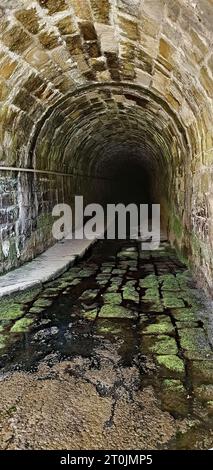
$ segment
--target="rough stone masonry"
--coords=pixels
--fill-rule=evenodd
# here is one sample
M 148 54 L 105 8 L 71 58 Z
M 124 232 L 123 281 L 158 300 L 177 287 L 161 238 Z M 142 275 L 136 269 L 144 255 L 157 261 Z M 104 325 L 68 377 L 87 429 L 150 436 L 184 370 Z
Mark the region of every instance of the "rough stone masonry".
M 122 171 L 123 166 L 137 163 L 148 179 L 153 201 L 161 203 L 163 224 L 171 241 L 190 264 L 196 276 L 209 293 L 213 291 L 213 178 L 212 121 L 213 67 L 212 40 L 213 9 L 212 0 L 48 0 L 26 1 L 0 0 L 0 240 L 0 274 L 15 267 L 37 255 L 53 243 L 51 232 L 53 205 L 58 202 L 72 203 L 75 194 L 83 194 L 86 201 L 108 197 L 114 183 L 110 178 L 114 163 Z

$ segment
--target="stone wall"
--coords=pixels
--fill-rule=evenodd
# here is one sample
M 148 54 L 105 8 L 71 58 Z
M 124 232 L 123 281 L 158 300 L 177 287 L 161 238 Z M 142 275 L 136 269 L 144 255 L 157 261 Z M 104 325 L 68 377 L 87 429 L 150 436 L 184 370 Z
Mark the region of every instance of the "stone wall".
M 57 197 L 71 201 L 75 194 L 82 192 L 90 200 L 95 193 L 100 199 L 111 187 L 110 177 L 115 161 L 130 165 L 132 156 L 141 164 L 141 170 L 149 174 L 153 198 L 160 201 L 163 209 L 163 221 L 168 230 L 170 239 L 190 262 L 198 279 L 211 291 L 213 287 L 213 239 L 212 219 L 213 205 L 212 164 L 212 111 L 213 71 L 212 36 L 213 9 L 211 0 L 64 0 L 15 1 L 1 1 L 0 38 L 0 166 L 68 173 L 74 176 L 53 178 L 17 173 L 13 175 L 1 170 L 1 272 L 29 259 L 52 243 L 51 234 L 38 225 L 41 214 L 38 209 L 40 199 L 44 218 Z M 16 231 L 15 255 L 6 249 L 10 229 L 14 226 Z M 28 237 L 18 231 L 25 224 Z M 23 205 L 20 197 L 27 184 Z M 60 193 L 63 186 L 65 194 Z

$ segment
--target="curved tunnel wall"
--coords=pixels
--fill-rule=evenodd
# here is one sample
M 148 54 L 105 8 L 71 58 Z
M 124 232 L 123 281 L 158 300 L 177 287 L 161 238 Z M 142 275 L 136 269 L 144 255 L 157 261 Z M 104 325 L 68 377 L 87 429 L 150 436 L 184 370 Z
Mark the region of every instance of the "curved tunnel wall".
M 0 249 L 1 273 L 33 257 L 52 244 L 51 229 L 52 224 L 51 209 L 56 202 L 72 202 L 75 194 L 84 194 L 86 201 L 102 198 L 106 200 L 114 187 L 120 168 L 136 165 L 149 179 L 153 202 L 160 202 L 162 207 L 162 222 L 168 233 L 170 239 L 190 262 L 199 279 L 211 291 L 213 287 L 213 246 L 212 131 L 211 127 L 213 79 L 212 31 L 213 13 L 211 0 L 68 0 L 10 1 L 1 1 L 0 16 L 0 166 L 5 168 L 0 170 Z M 24 169 L 35 169 L 37 173 L 5 170 L 12 167 Z

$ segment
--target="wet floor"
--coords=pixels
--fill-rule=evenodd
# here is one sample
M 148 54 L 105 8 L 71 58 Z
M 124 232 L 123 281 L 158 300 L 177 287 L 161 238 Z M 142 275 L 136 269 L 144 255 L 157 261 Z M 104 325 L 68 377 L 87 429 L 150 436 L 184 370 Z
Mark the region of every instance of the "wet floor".
M 0 301 L 0 449 L 9 449 L 207 449 L 213 446 L 213 351 L 211 343 L 211 313 L 186 268 L 166 242 L 162 243 L 160 250 L 153 252 L 141 252 L 139 243 L 132 241 L 100 241 L 84 259 L 58 279 L 47 284 L 42 288 Z

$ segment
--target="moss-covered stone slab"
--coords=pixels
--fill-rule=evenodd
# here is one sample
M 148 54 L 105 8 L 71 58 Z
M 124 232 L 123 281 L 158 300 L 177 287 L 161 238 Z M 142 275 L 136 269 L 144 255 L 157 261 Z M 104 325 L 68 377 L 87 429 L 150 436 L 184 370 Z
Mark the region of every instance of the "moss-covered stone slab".
M 164 292 L 164 290 L 173 291 L 179 291 L 180 289 L 179 283 L 178 282 L 175 276 L 171 274 L 166 274 L 158 277 L 159 283 L 161 284 L 161 288 Z
M 135 319 L 136 315 L 137 314 L 128 309 L 121 306 L 109 305 L 104 305 L 101 309 L 99 313 L 99 318 L 115 318 L 131 319 Z
M 70 287 L 79 285 L 82 281 L 82 280 L 77 278 L 73 280 L 69 285 Z
M 38 315 L 44 312 L 46 308 L 47 307 L 33 307 L 35 306 L 31 307 L 28 313 L 33 315 L 37 315 L 38 313 Z
M 19 333 L 26 332 L 28 329 L 33 323 L 33 319 L 27 318 L 23 318 L 19 320 L 13 325 L 13 326 L 10 331 L 13 333 Z
M 51 306 L 53 302 L 53 301 L 54 300 L 50 299 L 39 298 L 33 305 L 33 307 L 42 307 L 47 308 Z
M 96 280 L 97 282 L 101 281 L 105 281 L 106 283 L 110 280 L 111 276 L 112 275 L 106 274 L 99 274 L 96 276 Z
M 127 301 L 131 301 L 138 304 L 140 300 L 139 294 L 137 292 L 128 290 L 124 290 L 123 293 L 123 300 Z
M 183 308 L 185 305 L 182 299 L 178 298 L 175 294 L 173 295 L 169 295 L 168 292 L 170 291 L 164 291 L 163 294 L 163 304 L 166 309 L 179 308 Z
M 161 335 L 167 334 L 168 335 L 174 334 L 175 330 L 172 324 L 173 323 L 165 322 L 160 322 L 160 321 L 157 323 L 148 325 L 143 331 L 143 334 L 148 334 L 154 335 L 152 334 Z
M 115 268 L 117 269 L 113 269 L 112 273 L 113 277 L 114 275 L 117 276 L 123 276 L 125 274 L 126 270 L 122 268 L 123 269 L 119 269 Z
M 146 335 L 143 340 L 143 344 L 142 349 L 144 346 L 145 352 L 147 351 L 152 354 L 161 355 L 177 355 L 178 351 L 177 345 L 175 339 L 169 336 L 165 335 Z
M 99 292 L 97 289 L 91 290 L 93 289 L 91 289 L 84 291 L 84 292 L 79 298 L 80 302 L 82 299 L 83 301 L 88 300 L 88 301 L 90 300 L 94 300 L 97 296 Z
M 189 270 L 187 270 L 181 273 L 177 273 L 176 275 L 176 278 L 179 284 L 182 289 L 187 289 L 188 287 L 188 283 L 192 278 L 192 277 Z
M 61 280 L 62 280 L 66 282 L 72 282 L 76 277 L 76 273 L 74 272 L 68 272 L 64 274 L 61 278 Z
M 122 300 L 121 294 L 119 293 L 108 292 L 103 295 L 103 299 L 105 304 L 110 304 L 117 305 L 121 304 Z
M 0 303 L 0 321 L 3 320 L 14 320 L 24 315 L 24 313 L 21 305 L 17 304 L 9 303 L 2 303 L 4 302 Z
M 177 376 L 180 378 L 184 378 L 185 374 L 185 368 L 184 361 L 177 356 L 173 355 L 160 355 L 156 357 L 156 362 L 160 369 L 160 375 L 171 376 L 169 377 Z
M 191 361 L 188 367 L 189 372 L 191 379 L 193 383 L 204 384 L 213 384 L 213 359 L 211 360 Z
M 82 269 L 79 273 L 78 271 L 78 278 L 87 278 L 95 274 L 95 271 L 88 268 L 89 269 L 84 268 L 86 269 Z
M 97 323 L 97 330 L 96 328 L 97 334 L 104 335 L 119 335 L 121 334 L 123 330 L 122 326 L 115 321 L 111 320 L 98 320 Z
M 135 289 L 135 288 L 130 286 L 130 288 L 127 284 L 122 288 L 123 294 L 122 292 L 123 298 L 123 299 L 128 301 L 132 301 L 136 303 L 139 303 L 140 298 L 138 293 Z
M 187 308 L 176 308 L 171 310 L 172 315 L 176 321 L 177 320 L 179 322 L 192 322 L 196 320 L 196 315 L 193 309 Z
M 188 328 L 179 330 L 180 342 L 181 348 L 185 351 L 193 352 L 197 352 L 200 356 L 201 357 L 204 355 L 211 354 L 212 352 L 210 345 L 204 331 L 201 328 L 187 329 Z
M 111 285 L 108 287 L 106 292 L 109 293 L 117 292 L 119 288 L 119 286 L 115 285 L 111 284 L 113 285 Z
M 94 321 L 96 319 L 98 311 L 97 309 L 92 309 L 94 310 L 87 311 L 82 313 L 82 316 L 87 320 Z
M 158 279 L 156 275 L 152 274 L 151 274 L 147 276 L 143 279 L 140 279 L 140 280 L 139 284 L 141 288 L 149 288 L 157 290 L 158 286 Z
M 158 288 L 148 288 L 145 293 L 142 297 L 143 302 L 149 301 L 148 302 L 152 301 L 155 302 L 159 300 L 160 298 L 160 296 Z
M 12 302 L 16 304 L 21 304 L 23 305 L 31 303 L 41 292 L 43 290 L 40 288 L 34 288 L 36 289 L 32 289 L 22 292 L 21 292 L 11 297 L 11 302 Z
M 105 267 L 101 268 L 101 273 L 104 274 L 110 274 L 111 273 L 113 268 L 111 267 Z
M 114 277 L 112 278 L 111 279 L 111 284 L 114 285 L 120 286 L 122 284 L 123 280 L 123 278 L 121 277 Z
M 152 302 L 145 301 L 144 303 L 146 307 L 147 311 L 151 312 L 155 314 L 162 313 L 164 312 L 164 309 L 162 304 L 160 300 L 160 298 L 158 301 Z
M 133 251 L 132 252 L 125 250 L 127 251 L 123 251 L 119 253 L 118 253 L 117 257 L 120 259 L 124 259 L 125 261 L 125 259 L 136 260 L 138 259 L 138 253 Z
M 163 409 L 177 416 L 186 416 L 189 411 L 189 402 L 187 398 L 188 394 L 183 384 L 180 380 L 176 379 L 165 379 L 162 384 L 161 396 L 162 406 Z

